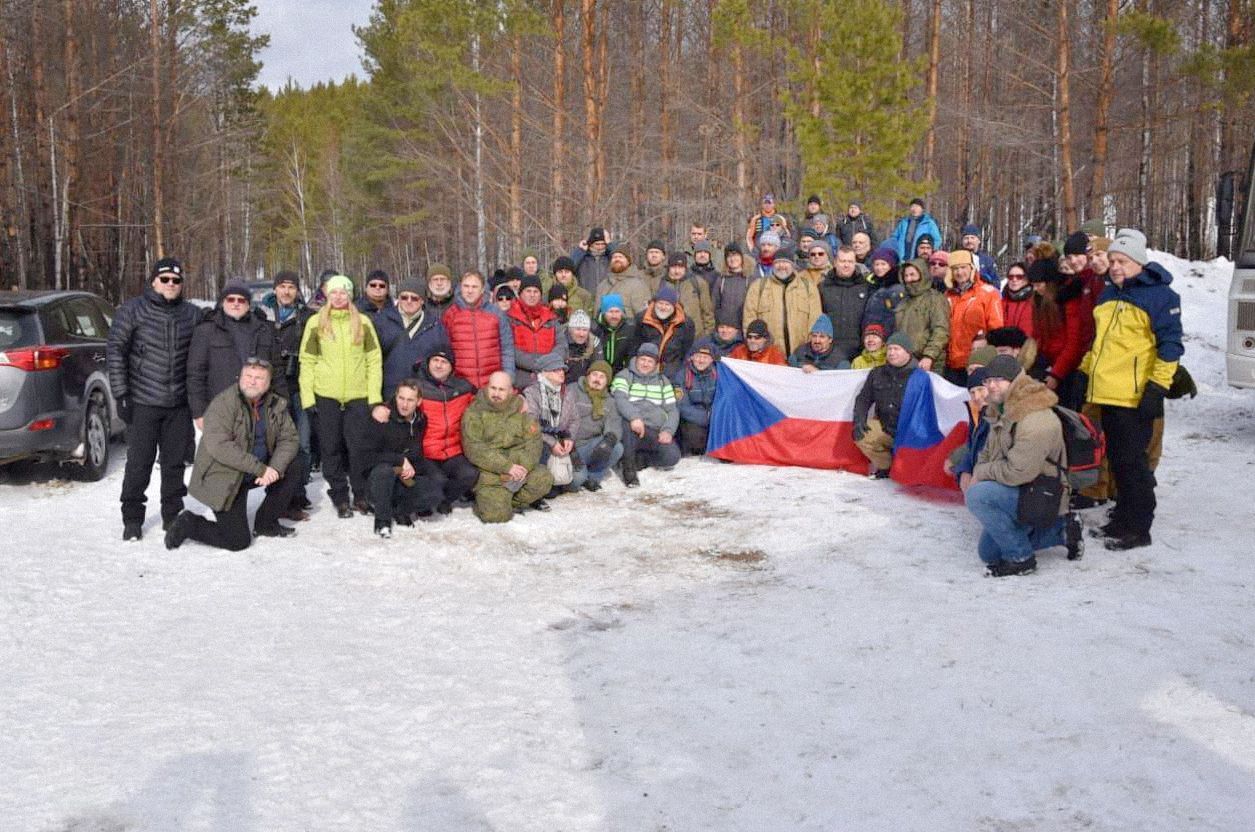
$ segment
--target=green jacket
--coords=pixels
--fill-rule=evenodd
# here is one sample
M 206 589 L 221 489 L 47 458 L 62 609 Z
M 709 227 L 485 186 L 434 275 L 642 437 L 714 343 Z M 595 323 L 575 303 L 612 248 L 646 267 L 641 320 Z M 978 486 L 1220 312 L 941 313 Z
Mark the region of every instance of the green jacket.
M 382 352 L 375 329 L 368 316 L 362 315 L 363 338 L 361 344 L 354 344 L 351 339 L 348 310 L 332 310 L 331 317 L 333 338 L 328 339 L 321 336 L 318 328 L 319 314 L 311 316 L 305 327 L 300 349 L 300 364 L 299 386 L 302 408 L 307 409 L 314 406 L 319 396 L 343 403 L 364 398 L 370 405 L 382 403 Z
M 246 477 L 255 478 L 264 474 L 266 467 L 272 467 L 282 474 L 286 472 L 299 451 L 299 435 L 288 410 L 288 400 L 270 390 L 262 397 L 269 459 L 265 464 L 253 455 L 254 437 L 254 421 L 250 406 L 236 384 L 220 393 L 211 401 L 204 414 L 203 435 L 197 450 L 189 487 L 189 494 L 217 513 L 233 504 Z
M 915 358 L 931 358 L 938 372 L 945 366 L 947 347 L 950 335 L 950 305 L 944 295 L 933 288 L 930 282 L 925 261 L 919 259 L 910 261 L 922 270 L 921 274 L 925 276 L 919 281 L 903 284 L 903 295 L 894 312 L 895 330 L 906 332 L 915 347 Z
M 571 285 L 566 287 L 568 292 L 568 311 L 582 310 L 588 313 L 591 319 L 596 317 L 594 299 L 592 293 L 580 286 L 578 281 L 573 281 Z M 542 289 L 544 297 L 548 298 L 548 292 L 557 281 L 552 275 L 547 274 L 542 277 Z
M 537 420 L 522 409 L 523 399 L 517 394 L 512 394 L 503 404 L 495 404 L 488 398 L 486 388 L 478 392 L 462 417 L 461 426 L 462 445 L 465 457 L 485 475 L 503 475 L 514 465 L 518 464 L 530 469 L 539 464 L 542 446 L 542 438 Z M 494 477 L 496 484 L 500 484 L 499 477 Z

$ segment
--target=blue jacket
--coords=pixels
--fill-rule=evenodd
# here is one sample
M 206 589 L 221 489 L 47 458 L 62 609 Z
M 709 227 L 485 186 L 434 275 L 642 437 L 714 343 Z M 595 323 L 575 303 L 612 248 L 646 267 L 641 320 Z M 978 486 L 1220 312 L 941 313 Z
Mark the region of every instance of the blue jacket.
M 953 465 L 953 473 L 957 482 L 963 473 L 971 474 L 978 458 L 987 440 L 990 428 L 990 424 L 982 412 L 977 418 L 974 426 L 969 416 L 969 434 L 964 446 L 956 450 L 952 457 L 955 461 Z
M 925 234 L 931 235 L 935 248 L 941 248 L 943 238 L 937 223 L 926 211 L 916 222 L 913 235 L 910 240 L 906 240 L 908 227 L 914 218 L 908 215 L 901 218 L 897 224 L 889 241 L 894 247 L 900 262 L 914 258 L 919 238 Z
M 452 351 L 448 334 L 439 318 L 427 309 L 423 309 L 424 317 L 412 336 L 405 331 L 402 315 L 397 307 L 391 306 L 381 312 L 375 319 L 376 330 L 384 356 L 383 371 L 383 392 L 385 401 L 391 399 L 399 382 L 415 375 L 414 364 L 440 348 Z
M 703 426 L 709 426 L 715 393 L 717 377 L 717 364 L 713 364 L 703 373 L 698 373 L 692 366 L 690 361 L 686 361 L 684 366 L 673 377 L 674 386 L 680 394 L 678 405 L 681 421 Z

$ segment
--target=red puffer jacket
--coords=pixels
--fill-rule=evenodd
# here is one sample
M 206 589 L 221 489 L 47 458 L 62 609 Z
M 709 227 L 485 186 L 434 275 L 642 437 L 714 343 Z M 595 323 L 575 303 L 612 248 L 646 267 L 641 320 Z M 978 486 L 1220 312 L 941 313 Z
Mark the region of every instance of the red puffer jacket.
M 442 321 L 448 333 L 454 356 L 455 373 L 478 388 L 483 386 L 494 371 L 503 370 L 514 377 L 514 357 L 510 328 L 497 309 L 488 302 L 482 302 L 474 308 L 468 307 L 459 294 L 452 305 L 445 312 Z
M 1075 370 L 1094 341 L 1093 302 L 1086 290 L 1088 286 L 1083 279 L 1073 278 L 1061 287 L 1057 297 L 1063 316 L 1063 323 L 1051 332 L 1040 326 L 1035 336 L 1040 357 L 1045 360 L 1050 375 L 1061 381 Z
M 559 322 L 554 312 L 547 306 L 540 303 L 531 307 L 526 306 L 521 299 L 516 299 L 508 312 L 516 353 L 525 353 L 537 356 L 546 355 L 554 350 Z
M 1017 327 L 1029 337 L 1035 337 L 1033 314 L 1033 299 L 1034 293 L 1032 287 L 1029 285 L 1019 292 L 1013 293 L 1004 288 L 1002 295 L 1004 326 L 1009 327 Z
M 474 398 L 474 389 L 469 382 L 455 375 L 441 382 L 433 378 L 426 367 L 419 372 L 418 379 L 421 398 L 420 407 L 426 419 L 426 429 L 423 441 L 423 454 L 426 459 L 441 462 L 463 453 L 461 438 L 461 418 Z

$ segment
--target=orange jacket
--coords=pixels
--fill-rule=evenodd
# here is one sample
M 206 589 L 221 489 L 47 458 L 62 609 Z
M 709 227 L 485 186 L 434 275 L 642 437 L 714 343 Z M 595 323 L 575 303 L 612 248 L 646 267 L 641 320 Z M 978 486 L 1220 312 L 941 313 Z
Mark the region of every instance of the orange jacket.
M 1001 294 L 998 289 L 976 277 L 967 291 L 959 292 L 952 286 L 946 294 L 951 310 L 950 337 L 946 366 L 957 369 L 965 369 L 972 350 L 972 341 L 978 336 L 1004 325 L 1003 311 Z
M 781 348 L 772 343 L 757 353 L 751 353 L 745 343 L 740 343 L 728 354 L 729 358 L 745 360 L 766 364 L 787 366 L 787 361 Z

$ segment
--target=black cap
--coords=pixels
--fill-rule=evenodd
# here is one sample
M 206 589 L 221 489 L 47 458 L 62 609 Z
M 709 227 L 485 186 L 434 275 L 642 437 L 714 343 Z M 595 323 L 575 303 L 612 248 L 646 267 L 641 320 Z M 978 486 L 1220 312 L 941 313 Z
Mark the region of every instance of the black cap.
M 988 378 L 998 378 L 1013 381 L 1023 372 L 1016 358 L 1009 355 L 997 355 L 985 368 Z
M 161 258 L 154 265 L 150 278 L 151 279 L 163 274 L 171 274 L 182 277 L 183 275 L 183 268 L 181 263 L 178 259 L 172 258 Z
M 291 283 L 299 288 L 299 277 L 296 272 L 289 270 L 285 270 L 277 273 L 274 278 L 272 287 L 276 288 L 285 283 Z
M 604 228 L 600 227 L 592 227 L 586 239 L 586 243 L 590 245 L 597 242 L 606 242 L 606 237 Z
M 667 259 L 667 263 L 668 267 L 679 265 L 687 266 L 688 264 L 687 255 L 682 252 L 673 252 Z
M 1084 231 L 1076 231 L 1069 235 L 1066 240 L 1064 246 L 1064 255 L 1087 254 L 1090 244 L 1089 237 Z
M 556 258 L 551 267 L 551 271 L 556 274 L 559 270 L 567 270 L 575 273 L 575 265 L 573 261 L 570 257 L 564 255 Z

